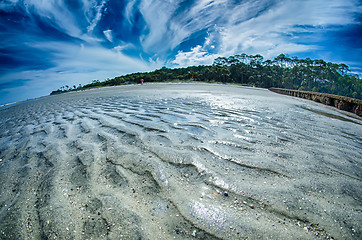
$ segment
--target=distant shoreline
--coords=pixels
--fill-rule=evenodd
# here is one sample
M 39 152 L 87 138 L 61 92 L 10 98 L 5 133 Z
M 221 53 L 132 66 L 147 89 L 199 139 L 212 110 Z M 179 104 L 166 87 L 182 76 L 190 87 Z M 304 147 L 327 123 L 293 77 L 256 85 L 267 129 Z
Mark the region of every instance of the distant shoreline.
M 310 100 L 348 112 L 352 113 L 362 118 L 362 100 L 354 98 L 343 96 L 337 95 L 318 92 L 305 91 L 288 89 L 282 88 L 260 88 L 267 90 L 280 94 L 285 95 L 292 96 L 305 99 Z M 101 88 L 125 86 L 131 86 L 142 85 L 137 83 L 131 83 L 129 84 L 120 85 L 112 86 L 97 86 L 84 89 L 72 90 L 61 92 L 54 94 L 16 102 L 8 103 L 0 105 L 0 110 L 3 110 L 18 104 L 36 100 L 49 97 L 63 94 L 67 93 L 78 92 L 97 89 Z M 256 87 L 254 86 L 245 84 L 214 82 L 190 81 L 170 81 L 166 82 L 152 82 L 144 83 L 144 85 L 155 84 L 208 84 L 229 85 L 233 85 L 245 87 Z
M 331 106 L 336 108 L 340 110 L 346 111 L 357 115 L 358 116 L 362 117 L 362 100 L 354 98 L 343 96 L 325 93 L 308 91 L 295 90 L 282 88 L 263 88 L 280 94 L 292 96 L 306 99 L 321 103 L 325 105 Z M 173 83 L 177 84 L 186 83 L 196 83 L 211 84 L 230 85 L 234 85 L 246 87 L 256 87 L 250 84 L 225 83 L 221 82 L 213 82 L 191 81 L 169 81 L 167 82 L 155 82 L 143 83 L 146 84 L 168 84 Z M 50 95 L 57 95 L 65 93 L 73 92 L 82 91 L 90 89 L 94 89 L 108 87 L 114 87 L 112 86 L 96 86 L 85 89 L 79 90 L 71 90 L 69 91 L 56 93 Z M 116 86 L 138 85 L 142 85 L 137 83 L 131 83 L 127 84 L 118 85 Z
M 0 105 L 0 110 L 3 110 L 18 104 L 34 101 L 41 99 L 50 97 L 50 95 L 45 95 L 47 96 L 42 96 L 38 97 L 25 100 L 18 101 L 9 103 L 1 104 Z

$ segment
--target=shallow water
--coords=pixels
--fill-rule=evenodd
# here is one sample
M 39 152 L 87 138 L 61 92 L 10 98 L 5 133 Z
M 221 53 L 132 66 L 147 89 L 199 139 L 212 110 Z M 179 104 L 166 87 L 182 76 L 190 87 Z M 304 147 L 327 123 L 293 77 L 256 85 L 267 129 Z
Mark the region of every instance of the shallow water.
M 361 239 L 362 205 L 362 159 L 362 121 L 325 106 L 305 100 L 276 94 L 266 90 L 233 86 L 202 84 L 148 84 L 141 86 L 126 86 L 98 89 L 55 96 L 0 109 L 0 187 L 0 239 L 231 239 Z

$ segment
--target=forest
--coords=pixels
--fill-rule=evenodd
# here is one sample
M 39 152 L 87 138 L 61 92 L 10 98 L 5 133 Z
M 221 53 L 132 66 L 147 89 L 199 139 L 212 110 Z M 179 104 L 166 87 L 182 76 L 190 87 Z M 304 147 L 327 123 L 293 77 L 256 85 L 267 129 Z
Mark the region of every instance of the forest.
M 175 82 L 194 81 L 199 82 L 239 84 L 264 88 L 270 88 L 272 87 L 328 93 L 355 98 L 362 99 L 362 81 L 357 74 L 351 74 L 349 67 L 345 64 L 338 64 L 324 61 L 320 59 L 314 60 L 308 58 L 304 59 L 300 59 L 296 57 L 289 58 L 285 54 L 281 54 L 272 60 L 265 60 L 260 54 L 254 55 L 241 54 L 228 57 L 219 57 L 215 59 L 212 65 L 207 65 L 193 66 L 182 68 L 168 68 L 164 67 L 152 72 L 134 73 L 116 77 L 112 79 L 107 79 L 103 81 L 95 80 L 86 85 L 64 86 L 57 90 L 52 92 L 51 95 L 71 91 L 81 90 L 98 87 L 140 83 L 142 78 L 145 83 L 150 82 Z

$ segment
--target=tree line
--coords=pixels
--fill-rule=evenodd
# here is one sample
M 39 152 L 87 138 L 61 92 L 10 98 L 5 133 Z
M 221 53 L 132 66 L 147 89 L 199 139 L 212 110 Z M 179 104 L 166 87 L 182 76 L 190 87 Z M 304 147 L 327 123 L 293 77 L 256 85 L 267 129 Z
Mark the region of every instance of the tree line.
M 110 79 L 104 81 L 94 80 L 89 84 L 70 87 L 66 86 L 52 92 L 51 95 L 69 91 L 80 90 L 97 87 L 140 83 L 142 78 L 145 82 L 165 82 L 192 81 L 209 82 L 230 83 L 267 88 L 274 87 L 328 93 L 362 99 L 362 81 L 358 75 L 350 73 L 349 67 L 345 64 L 338 64 L 329 62 L 319 59 L 313 60 L 309 58 L 301 59 L 294 57 L 290 58 L 283 54 L 281 54 L 272 60 L 265 60 L 260 54 L 254 55 L 241 54 L 228 57 L 217 57 L 212 65 L 204 65 L 170 69 L 165 67 L 152 72 L 134 73 L 121 76 Z

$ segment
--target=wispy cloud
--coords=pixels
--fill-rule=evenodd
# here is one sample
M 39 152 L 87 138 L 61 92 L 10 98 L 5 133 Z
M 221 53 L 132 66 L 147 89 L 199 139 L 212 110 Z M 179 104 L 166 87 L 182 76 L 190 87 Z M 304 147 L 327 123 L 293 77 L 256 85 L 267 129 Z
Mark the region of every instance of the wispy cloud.
M 108 41 L 113 42 L 112 30 L 107 30 L 103 31 L 103 32 L 106 37 Z
M 245 1 L 241 4 L 232 7 L 225 2 L 229 1 L 202 1 L 191 10 L 190 14 L 198 14 L 196 10 L 207 9 L 211 10 L 208 18 L 213 19 L 222 18 L 223 21 L 217 21 L 217 27 L 209 29 L 209 38 L 205 40 L 216 39 L 218 47 L 216 52 L 220 55 L 227 56 L 245 52 L 249 54 L 254 54 L 259 53 L 268 58 L 274 57 L 282 52 L 288 54 L 294 54 L 307 51 L 312 52 L 326 46 L 319 46 L 318 43 L 324 37 L 321 30 L 325 31 L 338 25 L 353 24 L 356 1 L 322 1 L 318 1 L 309 0 L 305 1 L 283 1 L 279 2 L 267 1 Z M 187 52 L 182 52 L 177 54 L 174 63 L 179 62 L 178 58 L 184 56 Z M 212 11 L 213 6 L 223 10 L 221 11 Z M 191 49 L 189 56 L 191 56 L 195 49 Z M 318 38 L 312 42 L 308 41 L 312 38 Z M 197 19 L 197 17 L 192 17 L 192 19 Z M 314 34 L 319 34 L 316 36 L 311 36 Z
M 140 10 L 146 23 L 144 34 L 140 37 L 142 46 L 144 51 L 151 53 L 158 54 L 163 54 L 169 50 L 170 50 L 170 42 L 172 39 L 173 34 L 169 28 L 174 12 L 177 8 L 178 4 L 178 1 L 149 0 L 142 0 L 140 6 Z
M 98 4 L 96 0 L 88 1 L 83 0 L 84 7 L 83 8 L 85 15 L 87 18 L 89 25 L 87 28 L 88 32 L 92 32 L 102 17 L 102 12 L 106 3 L 107 3 L 107 0 L 103 0 Z

